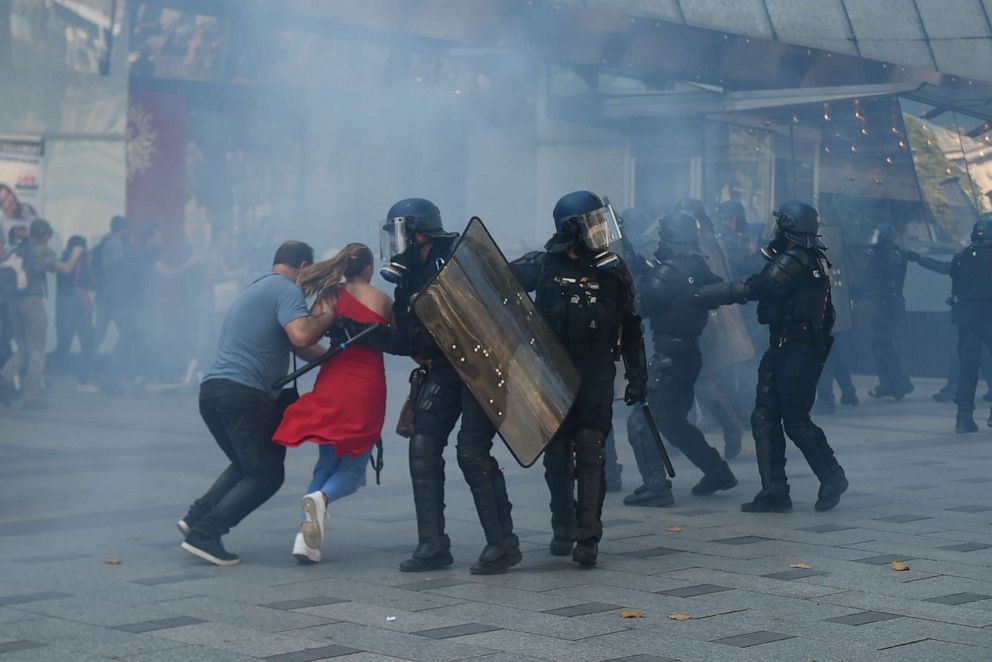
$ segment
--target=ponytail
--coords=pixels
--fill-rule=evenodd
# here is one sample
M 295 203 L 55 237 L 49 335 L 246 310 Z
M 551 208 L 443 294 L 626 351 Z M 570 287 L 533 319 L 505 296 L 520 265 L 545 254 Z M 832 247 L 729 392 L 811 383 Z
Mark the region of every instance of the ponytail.
M 367 267 L 373 265 L 373 257 L 372 252 L 366 245 L 359 243 L 350 243 L 330 259 L 325 260 L 304 268 L 300 273 L 297 280 L 305 296 L 327 296 L 333 299 L 336 298 L 336 288 L 343 278 L 351 278 L 357 276 Z

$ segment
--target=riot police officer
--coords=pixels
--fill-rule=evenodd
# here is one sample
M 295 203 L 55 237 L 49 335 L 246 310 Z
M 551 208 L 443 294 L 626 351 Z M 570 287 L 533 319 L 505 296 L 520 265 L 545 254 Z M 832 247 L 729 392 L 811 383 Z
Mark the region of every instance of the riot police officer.
M 473 574 L 499 574 L 522 560 L 513 526 L 503 473 L 491 453 L 494 431 L 486 415 L 411 309 L 410 302 L 432 279 L 452 252 L 458 234 L 445 232 L 438 208 L 429 200 L 413 198 L 399 201 L 389 210 L 383 229 L 382 253 L 385 264 L 381 276 L 396 284 L 394 309 L 396 332 L 390 343 L 394 353 L 411 356 L 428 370 L 413 404 L 414 413 L 413 432 L 409 445 L 409 463 L 417 521 L 419 542 L 411 557 L 400 564 L 400 571 L 423 572 L 448 566 L 453 562 L 444 519 L 444 450 L 449 435 L 460 415 L 463 419 L 456 446 L 457 460 L 472 493 L 487 543 L 477 562 L 470 567 Z
M 661 242 L 655 256 L 658 262 L 638 292 L 638 308 L 645 313 L 652 327 L 654 352 L 649 367 L 649 398 L 660 432 L 704 473 L 703 478 L 691 489 L 694 495 L 708 495 L 737 486 L 737 480 L 720 454 L 707 443 L 703 435 L 687 418 L 693 404 L 695 383 L 702 367 L 699 338 L 708 320 L 710 306 L 694 294 L 703 286 L 723 282 L 708 267 L 698 247 L 699 224 L 692 215 L 682 211 L 674 211 L 661 218 Z M 662 462 L 652 439 L 643 433 L 630 439 L 642 476 L 646 476 L 645 488 L 628 496 L 623 502 L 628 505 L 671 505 L 671 482 L 665 478 Z
M 604 441 L 611 428 L 616 355 L 623 357 L 627 381 L 625 400 L 628 404 L 643 401 L 647 394 L 646 364 L 640 320 L 634 310 L 634 284 L 624 260 L 609 251 L 611 243 L 620 237 L 613 209 L 598 196 L 588 191 L 577 191 L 560 198 L 553 211 L 556 231 L 542 252 L 529 253 L 511 264 L 525 290 L 536 292 L 535 303 L 579 369 L 582 384 L 567 419 L 544 453 L 545 477 L 550 491 L 553 537 L 549 551 L 556 555 L 572 554 L 572 559 L 583 565 L 595 565 L 602 531 L 601 513 L 604 496 Z
M 867 250 L 867 265 L 863 278 L 854 289 L 856 296 L 868 304 L 872 328 L 871 344 L 879 383 L 867 394 L 874 398 L 891 397 L 899 400 L 912 391 L 913 386 L 903 369 L 902 361 L 894 345 L 896 332 L 905 315 L 905 301 L 903 294 L 908 259 L 897 245 L 895 228 L 890 223 L 879 223 L 872 233 Z
M 979 431 L 973 417 L 979 367 L 983 346 L 992 352 L 992 289 L 989 285 L 989 276 L 992 272 L 992 220 L 982 219 L 974 225 L 969 246 L 955 255 L 949 263 L 921 256 L 913 252 L 907 252 L 907 258 L 925 268 L 940 273 L 950 275 L 952 279 L 952 321 L 958 325 L 958 353 L 960 368 L 956 397 L 957 410 L 956 433 L 970 433 Z M 992 414 L 988 425 L 992 428 Z
M 810 411 L 815 399 L 817 382 L 832 341 L 831 333 L 835 315 L 831 299 L 828 261 L 818 240 L 819 214 L 812 206 L 799 202 L 786 202 L 775 212 L 776 229 L 774 238 L 763 251 L 768 262 L 761 272 L 737 283 L 701 288 L 700 297 L 713 296 L 722 289 L 724 301 L 744 302 L 757 299 L 759 323 L 769 325 L 770 345 L 759 364 L 757 394 L 751 421 L 762 488 L 752 501 L 741 506 L 743 512 L 790 512 L 792 506 L 785 468 L 785 435 L 789 437 L 801 451 L 820 483 L 815 509 L 822 511 L 835 507 L 849 484 L 822 430 L 811 421 Z

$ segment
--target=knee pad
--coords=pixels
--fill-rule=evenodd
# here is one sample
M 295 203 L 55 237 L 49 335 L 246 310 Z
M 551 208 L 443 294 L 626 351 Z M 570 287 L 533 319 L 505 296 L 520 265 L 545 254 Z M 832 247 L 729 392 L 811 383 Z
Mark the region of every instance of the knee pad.
M 590 428 L 583 428 L 577 431 L 574 439 L 576 459 L 581 462 L 605 462 L 605 452 L 604 443 L 606 435 L 602 431 Z
M 754 409 L 751 416 L 751 427 L 755 438 L 767 438 L 778 423 L 777 419 L 770 410 L 759 406 Z
M 456 447 L 456 456 L 458 464 L 461 469 L 466 475 L 480 473 L 491 469 L 494 460 L 487 451 L 486 453 L 480 448 L 469 445 L 461 444 Z
M 442 440 L 432 435 L 420 434 L 414 434 L 409 443 L 409 461 L 411 475 L 418 475 L 431 472 L 443 468 L 443 459 L 442 455 L 444 445 Z

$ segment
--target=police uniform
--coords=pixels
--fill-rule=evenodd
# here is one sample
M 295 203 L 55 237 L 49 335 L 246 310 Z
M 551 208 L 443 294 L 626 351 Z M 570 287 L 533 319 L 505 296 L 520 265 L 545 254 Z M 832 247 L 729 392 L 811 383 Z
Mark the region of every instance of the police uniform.
M 958 411 L 956 432 L 977 432 L 973 417 L 979 368 L 983 346 L 992 352 L 992 287 L 988 284 L 992 270 L 992 221 L 980 221 L 976 225 L 972 235 L 972 244 L 954 256 L 950 263 L 943 262 L 911 253 L 906 256 L 929 270 L 948 275 L 952 277 L 952 319 L 958 326 L 958 351 L 960 371 L 955 399 Z M 988 423 L 992 427 L 992 414 Z
M 445 533 L 444 506 L 444 450 L 450 433 L 461 415 L 462 421 L 456 444 L 456 458 L 473 496 L 487 543 L 477 562 L 470 569 L 473 574 L 498 574 L 521 560 L 517 537 L 513 533 L 511 510 L 503 474 L 491 451 L 495 431 L 484 411 L 411 309 L 410 302 L 433 278 L 451 254 L 457 235 L 440 232 L 440 218 L 438 214 L 429 254 L 424 261 L 419 258 L 419 247 L 414 246 L 394 257 L 384 270 L 392 269 L 396 282 L 394 313 L 396 332 L 391 342 L 394 353 L 411 356 L 428 363 L 427 373 L 412 405 L 414 411 L 413 432 L 409 445 L 409 463 L 417 521 L 419 543 L 412 556 L 399 566 L 403 572 L 421 572 L 451 565 L 450 540 Z M 409 212 L 402 209 L 390 212 L 389 217 Z M 414 209 L 419 210 L 424 201 L 415 200 Z
M 586 565 L 594 564 L 602 529 L 601 514 L 605 494 L 604 441 L 612 426 L 615 361 L 623 355 L 628 381 L 627 399 L 641 399 L 646 388 L 645 361 L 640 319 L 634 311 L 635 290 L 632 277 L 622 258 L 609 254 L 610 267 L 596 266 L 607 253 L 594 254 L 581 243 L 581 235 L 575 229 L 566 229 L 567 221 L 604 207 L 603 200 L 587 191 L 566 195 L 556 206 L 555 220 L 559 230 L 548 244 L 548 252 L 532 252 L 510 264 L 525 290 L 535 292 L 535 304 L 578 368 L 582 383 L 565 422 L 544 453 L 545 478 L 549 488 L 553 530 L 552 553 L 565 555 L 576 541 L 572 559 Z

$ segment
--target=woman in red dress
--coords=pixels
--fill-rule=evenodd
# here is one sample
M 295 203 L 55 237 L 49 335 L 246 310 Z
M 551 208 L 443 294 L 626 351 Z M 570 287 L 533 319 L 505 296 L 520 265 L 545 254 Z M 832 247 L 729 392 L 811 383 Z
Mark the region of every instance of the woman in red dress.
M 299 561 L 320 562 L 327 505 L 354 492 L 363 485 L 370 452 L 380 437 L 385 415 L 386 385 L 382 353 L 356 343 L 322 364 L 313 390 L 288 407 L 272 441 L 290 447 L 296 447 L 307 441 L 318 444 L 319 456 L 307 494 L 302 498 L 303 522 L 294 542 L 293 554 Z M 333 306 L 335 314 L 363 323 L 389 325 L 392 317 L 392 301 L 386 294 L 370 285 L 374 267 L 372 251 L 364 244 L 352 243 L 332 258 L 307 268 L 299 276 L 299 284 L 307 296 L 325 297 Z

